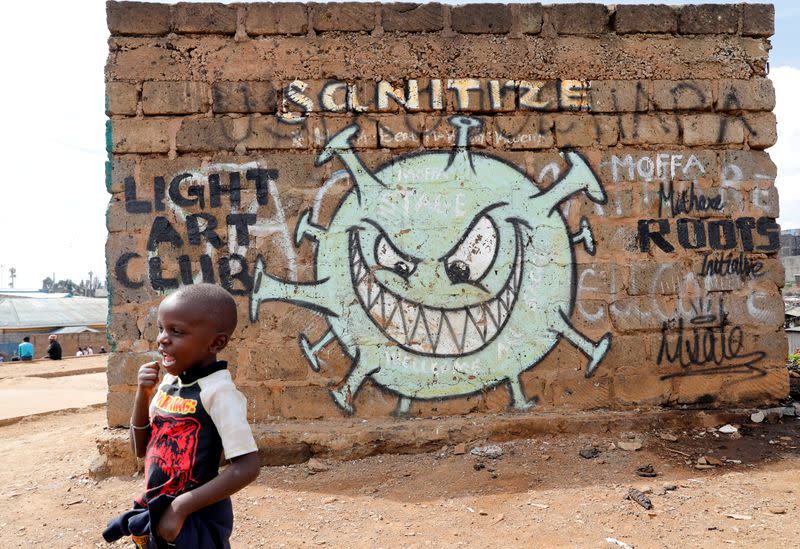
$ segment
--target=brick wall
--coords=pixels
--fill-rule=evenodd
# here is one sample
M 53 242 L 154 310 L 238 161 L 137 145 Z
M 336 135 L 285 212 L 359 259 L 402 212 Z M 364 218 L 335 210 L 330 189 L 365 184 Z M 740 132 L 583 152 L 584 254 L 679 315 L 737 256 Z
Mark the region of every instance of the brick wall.
M 252 419 L 457 414 L 531 408 L 581 409 L 693 404 L 720 406 L 774 400 L 787 394 L 779 234 L 775 167 L 764 150 L 775 142 L 774 91 L 766 73 L 774 10 L 768 5 L 631 6 L 575 5 L 303 4 L 158 4 L 109 2 L 110 52 L 106 69 L 109 161 L 108 263 L 112 292 L 109 424 L 122 425 L 129 416 L 137 368 L 155 348 L 157 302 L 180 284 L 207 279 L 231 290 L 240 308 L 239 328 L 224 355 L 248 400 Z

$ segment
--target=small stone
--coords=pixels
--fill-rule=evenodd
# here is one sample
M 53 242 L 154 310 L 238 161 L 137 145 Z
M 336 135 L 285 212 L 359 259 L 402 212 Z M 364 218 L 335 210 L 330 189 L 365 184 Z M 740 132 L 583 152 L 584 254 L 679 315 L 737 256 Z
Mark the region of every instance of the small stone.
M 650 485 L 642 485 L 638 488 L 642 493 L 647 494 L 653 493 L 653 487 Z
M 765 417 L 765 416 L 764 412 L 760 411 L 753 413 L 750 417 L 751 421 L 752 421 L 756 423 L 760 423 L 764 421 Z
M 659 438 L 666 441 L 674 442 L 678 440 L 678 438 L 676 435 L 669 433 L 659 433 Z
M 454 447 L 453 454 L 456 455 L 461 455 L 465 454 L 467 450 L 466 448 L 466 444 L 464 443 L 459 443 Z
M 579 451 L 579 455 L 586 459 L 592 459 L 597 457 L 600 453 L 599 449 L 595 447 L 585 448 Z
M 487 446 L 473 448 L 470 453 L 477 456 L 484 457 L 492 459 L 497 459 L 503 455 L 503 451 L 501 447 L 497 445 L 485 445 Z
M 725 425 L 719 428 L 719 432 L 721 433 L 728 434 L 734 433 L 738 431 L 738 429 L 732 425 L 728 424 Z
M 550 460 L 551 458 L 551 456 L 549 455 L 543 455 L 542 458 L 544 461 Z
M 621 449 L 627 451 L 636 451 L 642 448 L 642 443 L 639 441 L 621 441 L 616 444 Z
M 704 456 L 705 462 L 706 464 L 710 465 L 719 466 L 723 465 L 723 463 L 720 459 L 713 456 Z
M 786 508 L 782 507 L 770 507 L 769 506 L 768 511 L 773 514 L 785 514 L 786 512 Z
M 331 468 L 322 461 L 315 458 L 311 458 L 306 464 L 306 468 L 310 471 L 314 473 L 326 472 Z
M 724 516 L 737 520 L 751 520 L 753 517 L 749 515 L 737 514 L 727 514 Z
M 677 490 L 677 484 L 670 482 L 668 482 L 663 484 L 663 488 L 668 491 L 672 491 Z
M 712 465 L 701 464 L 697 464 L 693 467 L 698 470 L 707 470 L 714 469 L 716 468 Z
M 479 515 L 483 516 L 487 516 L 488 514 L 489 513 L 483 510 L 479 510 L 478 513 Z

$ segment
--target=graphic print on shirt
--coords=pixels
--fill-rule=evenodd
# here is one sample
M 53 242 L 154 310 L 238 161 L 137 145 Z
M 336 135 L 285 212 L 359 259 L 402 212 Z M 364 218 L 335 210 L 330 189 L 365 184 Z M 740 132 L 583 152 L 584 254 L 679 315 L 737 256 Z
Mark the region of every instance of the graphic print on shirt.
M 194 476 L 194 469 L 201 423 L 193 417 L 177 417 L 157 414 L 152 418 L 152 431 L 145 466 L 145 477 L 150 479 L 146 498 L 148 502 L 162 493 L 176 495 L 190 490 L 199 483 Z

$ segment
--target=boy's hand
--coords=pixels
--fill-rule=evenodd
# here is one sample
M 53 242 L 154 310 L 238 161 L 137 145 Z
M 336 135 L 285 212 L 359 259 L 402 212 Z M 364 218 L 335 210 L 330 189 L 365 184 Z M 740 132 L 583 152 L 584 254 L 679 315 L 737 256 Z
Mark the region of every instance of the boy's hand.
M 143 365 L 139 368 L 138 377 L 138 389 L 149 395 L 153 393 L 158 382 L 159 370 L 159 363 L 155 361 Z
M 169 542 L 173 542 L 178 536 L 185 522 L 186 516 L 177 511 L 174 504 L 175 500 L 166 508 L 159 521 L 156 530 L 156 534 L 161 538 Z

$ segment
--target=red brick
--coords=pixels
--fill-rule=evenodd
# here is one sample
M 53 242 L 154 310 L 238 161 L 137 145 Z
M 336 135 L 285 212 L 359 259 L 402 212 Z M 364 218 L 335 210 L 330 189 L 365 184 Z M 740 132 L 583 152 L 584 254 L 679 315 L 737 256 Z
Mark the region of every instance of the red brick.
M 218 3 L 182 3 L 175 4 L 173 19 L 173 31 L 180 33 L 217 34 L 235 34 L 237 24 L 237 7 Z
M 223 81 L 214 83 L 212 89 L 212 104 L 214 113 L 272 113 L 276 111 L 276 93 L 271 83 L 258 81 L 241 81 L 237 82 Z
M 312 9 L 312 22 L 314 30 L 322 32 L 327 31 L 372 31 L 375 27 L 376 13 L 374 4 L 351 2 L 323 4 L 315 4 Z
M 771 80 L 767 78 L 755 78 L 747 80 L 723 80 L 719 82 L 719 87 L 715 105 L 717 111 L 736 111 L 740 110 L 753 111 L 772 111 L 775 106 L 775 91 Z
M 419 147 L 422 141 L 422 133 L 425 128 L 425 115 L 419 114 L 414 115 L 400 116 L 389 116 L 381 117 L 377 124 L 378 136 L 381 147 L 388 148 L 415 148 Z
M 112 149 L 114 153 L 165 153 L 169 151 L 170 145 L 170 121 L 166 119 L 118 119 L 112 121 Z
M 614 25 L 616 32 L 621 34 L 630 33 L 676 33 L 678 26 L 678 12 L 673 6 L 660 4 L 656 5 L 625 5 L 621 4 L 616 6 Z
M 742 35 L 747 36 L 752 36 L 767 37 L 774 34 L 774 6 L 771 4 L 754 4 L 746 3 L 741 5 L 743 10 L 742 19 Z
M 138 94 L 137 85 L 124 82 L 106 82 L 106 113 L 109 115 L 132 115 L 136 114 L 138 99 Z
M 142 103 L 143 113 L 148 115 L 169 114 L 189 114 L 203 112 L 208 108 L 208 86 L 202 82 L 184 81 L 176 82 L 144 82 L 142 90 Z
M 460 6 L 454 6 L 450 8 L 452 29 L 457 32 L 468 34 L 481 34 L 485 33 L 498 34 L 505 34 L 510 30 L 512 22 L 511 10 L 508 6 L 501 4 L 468 4 Z
M 112 35 L 166 35 L 170 29 L 170 5 L 165 4 L 142 2 L 126 2 L 107 2 L 107 22 L 108 28 Z
M 652 84 L 652 100 L 656 109 L 665 111 L 678 110 L 710 110 L 713 100 L 711 82 L 706 80 L 686 80 L 682 81 L 654 80 Z
M 283 123 L 275 116 L 256 117 L 251 116 L 252 123 L 250 131 L 243 142 L 247 149 L 306 149 L 309 145 L 308 130 L 305 124 L 289 124 Z
M 306 34 L 308 30 L 308 17 L 305 5 L 300 3 L 255 3 L 246 5 L 247 10 L 245 28 L 248 35 Z
M 679 140 L 678 127 L 674 115 L 650 115 L 627 114 L 620 117 L 620 133 L 619 137 L 620 143 L 633 145 L 654 144 L 677 144 Z
M 545 7 L 551 22 L 558 34 L 574 34 L 581 35 L 605 33 L 608 29 L 609 15 L 606 6 L 602 4 L 584 3 L 576 3 L 574 4 L 558 4 Z
M 680 8 L 679 25 L 679 33 L 684 34 L 732 34 L 737 32 L 739 16 L 739 5 L 699 4 L 701 5 L 685 5 Z
M 397 31 L 402 32 L 435 32 L 443 29 L 443 9 L 441 4 L 435 3 L 416 4 L 412 3 L 394 3 L 382 5 L 382 25 L 384 30 L 391 32 Z

